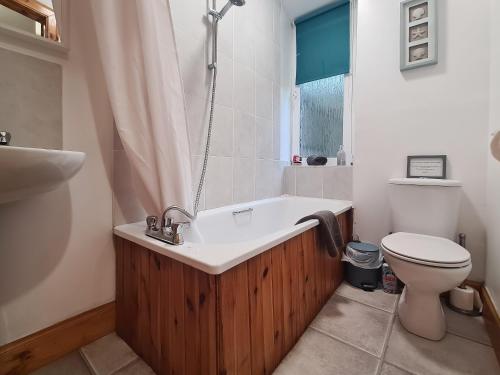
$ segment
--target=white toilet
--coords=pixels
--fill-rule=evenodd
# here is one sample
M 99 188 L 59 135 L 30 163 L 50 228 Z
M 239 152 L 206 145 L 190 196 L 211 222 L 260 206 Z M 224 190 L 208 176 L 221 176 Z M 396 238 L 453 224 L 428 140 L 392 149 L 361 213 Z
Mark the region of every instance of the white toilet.
M 461 182 L 452 180 L 416 179 L 390 179 L 389 190 L 394 233 L 384 238 L 381 245 L 385 259 L 398 277 L 405 285 L 398 307 L 399 320 L 407 330 L 419 336 L 433 340 L 440 340 L 445 336 L 446 326 L 444 314 L 440 300 L 440 294 L 454 288 L 467 278 L 471 270 L 470 253 L 455 242 L 461 193 Z

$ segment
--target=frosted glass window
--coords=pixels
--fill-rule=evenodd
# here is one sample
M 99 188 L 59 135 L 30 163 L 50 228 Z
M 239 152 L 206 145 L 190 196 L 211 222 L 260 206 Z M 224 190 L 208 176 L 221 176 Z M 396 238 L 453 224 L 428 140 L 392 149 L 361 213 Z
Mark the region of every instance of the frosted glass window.
M 336 157 L 339 147 L 343 142 L 344 89 L 344 74 L 299 85 L 300 91 L 300 152 L 301 156 L 306 157 L 313 155 L 331 157 Z

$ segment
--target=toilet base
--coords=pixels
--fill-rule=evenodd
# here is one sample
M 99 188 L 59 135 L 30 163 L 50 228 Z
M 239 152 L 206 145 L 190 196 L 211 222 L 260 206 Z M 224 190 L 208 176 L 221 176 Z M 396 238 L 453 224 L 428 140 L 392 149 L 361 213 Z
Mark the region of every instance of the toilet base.
M 444 312 L 441 303 L 439 294 L 427 293 L 420 291 L 412 292 L 412 289 L 407 286 L 405 286 L 398 305 L 398 313 L 401 323 L 409 332 L 427 339 L 437 341 L 443 339 L 446 334 L 446 322 Z

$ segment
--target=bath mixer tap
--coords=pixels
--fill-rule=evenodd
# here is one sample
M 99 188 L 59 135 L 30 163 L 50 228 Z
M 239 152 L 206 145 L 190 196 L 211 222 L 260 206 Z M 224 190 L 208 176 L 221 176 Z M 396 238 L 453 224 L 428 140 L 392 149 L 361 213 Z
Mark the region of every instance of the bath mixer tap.
M 191 214 L 182 208 L 177 206 L 169 206 L 163 213 L 161 217 L 160 225 L 158 225 L 160 219 L 156 216 L 148 216 L 146 219 L 147 226 L 146 235 L 172 245 L 183 245 L 184 240 L 181 232 L 182 228 L 189 226 L 190 222 L 188 221 L 178 222 L 174 222 L 172 218 L 166 216 L 170 211 L 176 211 L 193 220 L 197 217 Z

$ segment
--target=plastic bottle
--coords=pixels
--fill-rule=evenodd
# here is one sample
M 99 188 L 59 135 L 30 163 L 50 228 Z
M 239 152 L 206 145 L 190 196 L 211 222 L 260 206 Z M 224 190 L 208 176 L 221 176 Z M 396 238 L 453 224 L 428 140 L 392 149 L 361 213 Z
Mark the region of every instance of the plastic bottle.
M 345 153 L 343 145 L 340 145 L 339 152 L 338 150 L 337 157 L 337 165 L 340 166 L 345 166 L 346 164 L 346 153 Z

